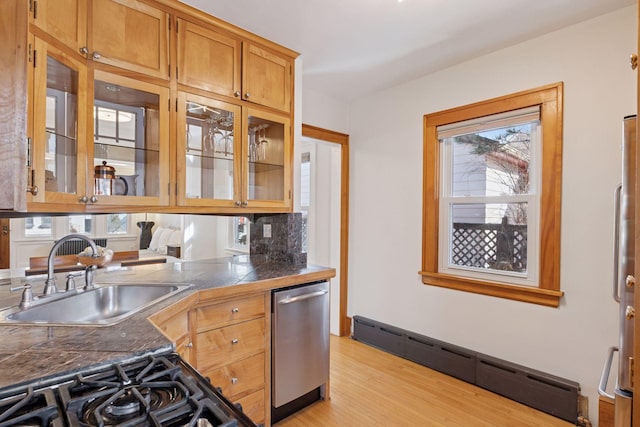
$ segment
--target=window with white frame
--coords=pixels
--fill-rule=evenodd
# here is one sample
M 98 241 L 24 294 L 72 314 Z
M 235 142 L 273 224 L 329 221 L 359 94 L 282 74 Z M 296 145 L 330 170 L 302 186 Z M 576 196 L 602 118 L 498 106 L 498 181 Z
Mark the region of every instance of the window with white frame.
M 441 182 L 439 212 L 440 246 L 439 271 L 462 276 L 530 285 L 536 284 L 536 268 L 528 268 L 529 263 L 536 267 L 538 256 L 536 238 L 529 242 L 528 235 L 535 236 L 538 226 L 539 184 L 540 112 L 539 105 L 489 116 L 437 127 L 438 139 L 442 145 L 440 153 Z
M 425 284 L 557 307 L 563 294 L 560 288 L 560 223 L 562 160 L 562 113 L 563 83 L 546 86 L 435 113 L 424 115 L 424 156 L 422 280 Z

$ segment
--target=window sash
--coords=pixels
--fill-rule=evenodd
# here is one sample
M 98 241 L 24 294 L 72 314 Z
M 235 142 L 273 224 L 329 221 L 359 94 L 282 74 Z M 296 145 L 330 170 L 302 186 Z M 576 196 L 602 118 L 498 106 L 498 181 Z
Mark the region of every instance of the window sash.
M 539 255 L 538 237 L 540 200 L 538 181 L 541 174 L 540 161 L 541 152 L 540 107 L 535 106 L 453 123 L 436 127 L 437 135 L 440 145 L 440 169 L 441 185 L 439 193 L 439 206 L 438 272 L 468 278 L 528 286 L 536 286 L 538 279 Z M 529 193 L 492 196 L 479 195 L 473 196 L 453 196 L 453 159 L 453 138 L 457 136 L 526 124 L 531 122 L 531 158 L 529 166 L 530 180 Z M 506 204 L 527 202 L 527 272 L 515 272 L 484 268 L 457 265 L 451 262 L 453 248 L 452 235 L 452 205 L 470 204 Z
M 482 117 L 457 122 L 445 125 L 437 126 L 437 137 L 441 142 L 446 139 L 462 135 L 494 129 L 516 126 L 521 124 L 540 121 L 540 105 L 528 107 Z

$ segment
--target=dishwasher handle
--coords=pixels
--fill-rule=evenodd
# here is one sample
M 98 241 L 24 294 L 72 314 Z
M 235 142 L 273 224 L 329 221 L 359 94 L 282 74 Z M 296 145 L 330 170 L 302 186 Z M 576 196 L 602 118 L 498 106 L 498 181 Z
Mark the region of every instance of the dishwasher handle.
M 328 290 L 324 289 L 326 290 L 321 290 L 308 293 L 292 297 L 288 297 L 284 299 L 278 301 L 278 304 L 283 304 L 281 305 L 293 303 L 317 297 L 322 296 L 328 293 Z
M 602 373 L 599 385 L 598 390 L 599 395 L 605 397 L 612 399 L 616 397 L 606 392 L 606 388 L 613 360 L 614 353 L 618 351 L 618 347 L 610 347 L 609 349 L 607 361 L 605 363 Z

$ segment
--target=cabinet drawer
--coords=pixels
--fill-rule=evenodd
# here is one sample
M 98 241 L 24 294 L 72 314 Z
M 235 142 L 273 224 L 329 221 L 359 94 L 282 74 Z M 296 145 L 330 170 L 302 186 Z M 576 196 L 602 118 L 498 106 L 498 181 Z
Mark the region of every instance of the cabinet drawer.
M 264 297 L 261 295 L 254 297 L 224 302 L 196 309 L 197 323 L 197 332 L 200 332 L 219 327 L 259 317 L 263 317 L 265 313 L 264 302 Z
M 260 318 L 246 322 L 197 334 L 196 341 L 196 364 L 199 369 L 204 369 L 218 367 L 233 361 L 239 360 L 256 353 L 264 351 L 265 340 L 264 319 Z
M 243 411 L 254 423 L 259 424 L 264 423 L 265 419 L 265 412 L 264 389 L 261 389 L 235 401 L 234 403 L 239 403 L 241 406 Z
M 209 378 L 213 386 L 221 388 L 223 394 L 228 398 L 233 401 L 235 396 L 241 395 L 243 393 L 265 387 L 264 352 L 246 359 L 232 363 L 217 369 L 209 371 L 204 371 L 204 376 Z

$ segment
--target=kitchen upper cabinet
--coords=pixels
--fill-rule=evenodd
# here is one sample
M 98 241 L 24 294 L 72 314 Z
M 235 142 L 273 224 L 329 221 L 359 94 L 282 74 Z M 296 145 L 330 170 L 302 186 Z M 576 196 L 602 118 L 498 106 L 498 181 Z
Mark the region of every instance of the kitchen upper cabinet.
M 144 209 L 150 212 L 246 213 L 291 211 L 292 206 L 291 185 L 292 179 L 293 63 L 296 53 L 172 0 L 32 0 L 22 3 L 12 0 L 8 5 L 20 5 L 21 18 L 8 30 L 23 42 L 0 46 L 5 58 L 22 63 L 0 79 L 2 88 L 22 89 L 14 82 L 23 82 L 23 110 L 14 109 L 10 121 L 22 140 L 13 141 L 17 167 L 11 181 L 23 197 L 8 197 L 2 206 L 29 212 L 129 212 Z M 116 172 L 106 191 L 96 187 L 94 176 L 96 166 Z
M 85 194 L 86 172 L 86 151 L 87 120 L 86 109 L 81 107 L 87 105 L 87 73 L 83 63 L 35 37 L 32 54 L 40 59 L 34 60 L 32 98 L 33 96 L 32 145 L 30 152 L 31 173 L 29 177 L 32 187 L 31 202 L 61 203 L 67 205 L 70 211 L 79 211 L 78 199 Z
M 95 71 L 93 87 L 93 107 L 91 113 L 91 127 L 93 137 L 88 144 L 87 155 L 92 173 L 86 189 L 90 204 L 165 206 L 169 205 L 169 88 L 101 71 Z M 110 194 L 100 194 L 93 178 L 93 170 L 105 163 L 115 169 L 115 178 L 112 183 Z
M 168 88 L 96 70 L 93 81 L 88 80 L 86 67 L 74 58 L 36 38 L 35 51 L 42 58 L 34 69 L 33 98 L 34 111 L 33 115 L 32 180 L 37 190 L 31 197 L 33 211 L 46 210 L 79 212 L 106 205 L 132 205 L 155 206 L 167 205 L 169 201 L 168 187 L 169 147 Z M 107 193 L 96 185 L 94 174 L 95 167 L 104 163 L 115 168 L 116 174 Z
M 244 42 L 243 49 L 242 98 L 248 101 L 288 112 L 291 111 L 292 60 L 249 42 Z
M 243 144 L 242 149 L 243 163 L 243 180 L 241 205 L 250 208 L 269 208 L 292 207 L 291 186 L 291 166 L 293 161 L 292 157 L 291 126 L 289 118 L 272 113 L 253 108 L 245 108 L 243 112 Z
M 184 85 L 229 97 L 238 97 L 240 93 L 241 81 L 240 70 L 241 40 L 181 19 L 177 19 L 177 59 L 178 63 L 177 76 L 178 83 Z
M 87 46 L 87 0 L 33 0 L 29 2 L 30 4 L 30 14 L 31 22 L 50 36 L 64 45 L 69 47 L 75 52 L 79 52 L 80 49 Z
M 291 112 L 292 59 L 245 40 L 183 20 L 177 19 L 178 51 L 178 83 L 220 95 L 246 101 L 286 112 Z
M 136 0 L 90 0 L 91 5 L 88 32 L 88 41 L 86 49 L 82 51 L 91 60 L 162 79 L 168 79 L 168 63 L 169 16 L 166 12 Z
M 177 164 L 178 196 L 178 204 L 185 206 L 215 206 L 233 208 L 241 198 L 240 173 L 242 169 L 241 160 L 241 134 L 240 130 L 241 110 L 239 106 L 196 95 L 180 92 L 178 98 L 178 108 L 177 127 L 180 131 L 177 136 L 178 160 Z
M 291 206 L 289 158 L 291 154 L 290 125 L 288 118 L 280 115 L 244 107 L 192 94 L 181 92 L 178 98 L 178 113 L 177 126 L 180 131 L 178 137 L 178 204 L 188 206 L 217 206 L 231 208 L 284 208 Z

